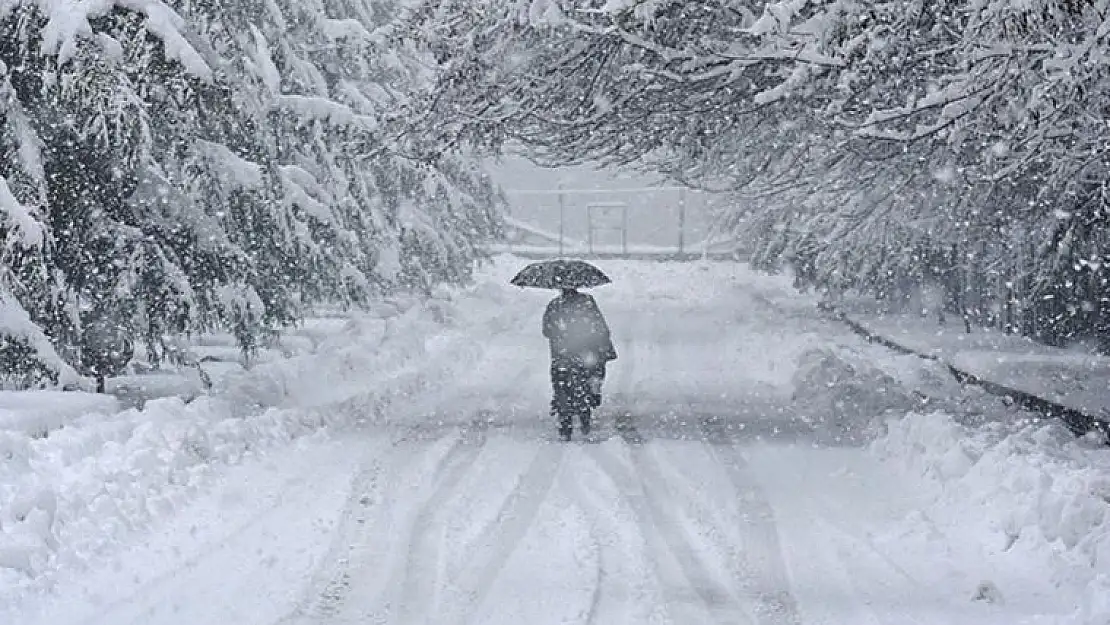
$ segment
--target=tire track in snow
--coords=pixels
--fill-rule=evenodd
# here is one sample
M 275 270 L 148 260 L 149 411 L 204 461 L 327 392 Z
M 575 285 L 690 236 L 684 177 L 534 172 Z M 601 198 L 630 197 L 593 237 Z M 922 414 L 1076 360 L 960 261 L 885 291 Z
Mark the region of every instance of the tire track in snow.
M 292 612 L 280 621 L 282 625 L 303 622 L 333 616 L 351 587 L 351 577 L 347 570 L 352 560 L 347 555 L 360 527 L 366 525 L 366 519 L 360 514 L 360 509 L 370 503 L 370 493 L 376 489 L 376 479 L 381 470 L 380 458 L 372 458 L 353 478 L 350 494 L 344 508 L 341 522 L 335 534 L 324 562 L 318 569 L 304 596 Z
M 460 619 L 463 624 L 473 622 L 474 615 L 481 606 L 508 561 L 532 526 L 541 506 L 545 502 L 563 462 L 565 446 L 556 444 L 540 444 L 536 454 L 499 509 L 494 522 L 486 525 L 471 546 L 467 556 L 463 558 L 464 567 L 454 574 L 458 590 L 464 598 L 467 610 Z M 480 554 L 488 554 L 483 560 Z
M 487 427 L 479 420 L 470 427 L 459 429 L 454 438 L 432 436 L 420 426 L 411 427 L 393 443 L 393 452 L 375 460 L 359 481 L 363 488 L 352 492 L 345 515 L 345 529 L 336 536 L 334 550 L 309 591 L 309 596 L 283 623 L 331 623 L 398 622 L 399 615 L 413 619 L 412 604 L 427 604 L 427 597 L 414 602 L 408 598 L 420 591 L 411 587 L 422 573 L 411 570 L 426 560 L 426 530 L 473 465 L 485 444 Z M 413 509 L 399 519 L 391 517 L 393 506 L 414 498 L 403 481 L 387 490 L 380 482 L 386 468 L 391 470 L 385 478 L 405 476 L 415 472 L 428 492 Z M 421 463 L 430 454 L 436 455 L 430 477 L 424 478 Z
M 737 529 L 743 532 L 741 539 L 744 551 L 740 553 L 730 545 L 721 545 L 732 564 L 733 573 L 752 596 L 755 607 L 755 618 L 760 625 L 797 625 L 801 623 L 796 600 L 790 591 L 790 581 L 783 555 L 774 514 L 769 502 L 754 478 L 746 468 L 746 464 L 735 444 L 721 445 L 713 442 L 719 434 L 710 430 L 710 423 L 703 421 L 702 425 L 705 436 L 704 446 L 709 454 L 725 471 L 738 499 L 746 512 L 745 521 Z
M 422 622 L 430 622 L 427 614 L 424 610 L 437 604 L 440 576 L 433 574 L 442 568 L 437 538 L 433 532 L 437 518 L 441 515 L 462 479 L 474 465 L 487 439 L 487 422 L 479 420 L 475 422 L 474 427 L 463 429 L 460 434 L 459 443 L 451 449 L 438 472 L 436 487 L 417 512 L 411 527 L 407 556 L 401 566 L 394 570 L 392 579 L 400 580 L 400 596 L 390 604 L 390 621 L 399 625 L 411 625 Z
M 86 620 L 87 624 L 110 623 L 114 625 L 125 623 L 147 623 L 162 606 L 162 600 L 173 594 L 174 586 L 183 576 L 196 570 L 209 560 L 236 546 L 239 540 L 255 532 L 278 511 L 290 505 L 284 496 L 276 496 L 219 538 L 200 545 L 195 554 L 185 559 L 177 566 L 143 584 L 132 593 L 101 607 L 97 613 Z M 277 492 L 298 494 L 307 478 L 302 474 L 283 480 L 283 487 Z M 132 616 L 125 616 L 130 611 Z
M 849 622 L 861 625 L 883 625 L 892 621 L 881 616 L 871 603 L 857 579 L 858 572 L 850 569 L 849 564 L 857 560 L 856 553 L 834 553 L 829 545 L 830 535 L 814 528 L 822 527 L 821 513 L 807 510 L 800 512 L 792 512 L 789 522 L 793 529 L 786 529 L 786 536 L 794 535 L 791 550 L 806 553 L 805 563 L 801 565 L 795 564 L 794 575 L 801 575 L 805 579 L 819 579 L 823 590 L 823 600 L 830 605 L 821 605 L 820 611 L 835 615 L 836 622 Z M 901 610 L 898 614 L 898 622 L 914 622 L 907 616 L 909 612 Z
M 585 625 L 594 625 L 597 621 L 603 597 L 603 587 L 608 583 L 608 577 L 606 573 L 606 563 L 608 559 L 602 542 L 596 535 L 597 527 L 601 519 L 601 515 L 594 506 L 586 503 L 586 497 L 580 484 L 574 480 L 566 480 L 568 487 L 568 492 L 574 494 L 577 505 L 587 517 L 593 519 L 590 526 L 590 537 L 594 548 L 597 552 L 598 556 L 593 583 L 593 591 L 588 612 L 585 616 Z
M 595 625 L 600 609 L 602 597 L 602 587 L 606 580 L 602 547 L 591 526 L 590 538 L 593 542 L 592 545 L 598 554 L 597 565 L 595 571 L 593 590 L 590 601 L 589 609 L 585 619 L 585 625 Z
M 366 502 L 368 494 L 353 493 L 349 508 L 348 530 L 337 536 L 331 565 L 312 588 L 311 595 L 292 618 L 313 622 L 396 622 L 398 610 L 407 610 L 403 618 L 417 618 L 412 606 L 416 604 L 428 607 L 428 597 L 420 597 L 415 601 L 404 598 L 419 593 L 413 559 L 428 558 L 416 554 L 436 545 L 423 545 L 434 525 L 436 509 L 451 498 L 476 461 L 494 420 L 492 411 L 484 407 L 484 402 L 471 406 L 473 388 L 484 388 L 488 383 L 489 371 L 514 371 L 506 388 L 520 389 L 535 372 L 529 368 L 510 367 L 504 350 L 487 345 L 482 361 L 461 379 L 455 379 L 446 394 L 420 400 L 404 412 L 411 415 L 434 414 L 442 410 L 472 412 L 467 426 L 460 428 L 437 418 L 425 419 L 395 431 L 393 445 L 405 449 L 373 461 L 377 467 L 391 470 L 393 475 L 402 475 L 424 456 L 411 450 L 413 445 L 432 447 L 457 431 L 460 435 L 442 455 L 427 483 L 439 485 L 416 510 L 399 519 L 370 522 L 367 506 L 389 507 L 388 501 Z M 407 554 L 383 545 L 385 537 L 398 534 L 402 544 L 409 545 Z M 527 496 L 518 503 L 519 513 L 534 507 L 533 517 L 547 492 L 533 502 Z M 543 474 L 544 462 L 537 458 L 527 480 L 532 482 Z M 412 493 L 392 493 L 402 506 Z M 389 566 L 389 559 L 398 557 L 405 558 Z M 492 585 L 498 571 L 494 570 L 488 583 Z M 557 457 L 551 471 L 552 477 L 558 464 Z M 487 402 L 498 398 L 481 395 Z M 527 528 L 526 524 L 519 531 L 522 538 Z M 498 558 L 508 559 L 511 550 Z M 478 587 L 477 594 L 489 592 Z
M 703 622 L 697 610 L 690 614 L 691 603 L 697 603 L 713 621 L 722 625 L 752 624 L 752 620 L 726 584 L 715 578 L 693 548 L 690 540 L 682 526 L 672 517 L 670 496 L 665 494 L 661 496 L 655 486 L 649 487 L 652 480 L 660 479 L 660 473 L 643 454 L 644 447 L 639 445 L 628 446 L 638 473 L 643 478 L 639 481 L 614 458 L 601 449 L 590 447 L 592 459 L 627 498 L 640 524 L 653 555 L 653 563 L 660 581 L 665 589 L 675 590 L 684 586 L 692 596 L 685 593 L 667 606 L 669 613 L 679 609 L 686 613 L 671 621 L 679 625 Z M 676 571 L 664 566 L 668 556 L 678 566 Z
M 651 457 L 651 452 L 660 446 L 636 447 L 631 449 L 631 457 L 635 473 L 640 475 L 646 498 L 656 518 L 667 525 L 666 536 L 668 544 L 689 580 L 702 597 L 708 611 L 721 623 L 752 623 L 752 616 L 746 606 L 732 590 L 734 580 L 723 580 L 713 574 L 710 566 L 696 550 L 688 529 L 683 526 L 676 513 L 680 505 L 670 486 L 664 471 L 657 461 Z M 704 518 L 711 518 L 709 511 L 705 511 Z
M 650 617 L 650 613 L 668 609 L 665 605 L 653 606 L 644 602 L 649 596 L 648 590 L 634 583 L 636 571 L 621 570 L 622 566 L 627 567 L 634 561 L 635 555 L 630 553 L 612 553 L 619 549 L 622 538 L 621 514 L 616 510 L 607 510 L 603 507 L 612 500 L 604 494 L 592 492 L 583 485 L 590 482 L 566 474 L 560 476 L 560 483 L 576 505 L 590 521 L 590 537 L 598 554 L 593 591 L 589 611 L 585 616 L 585 625 L 613 625 L 621 622 L 632 625 L 656 621 Z M 624 607 L 618 602 L 622 597 L 640 611 L 632 614 L 616 613 Z M 649 577 L 658 574 L 650 570 L 656 565 L 651 559 L 645 559 L 643 572 Z M 637 536 L 649 542 L 648 537 L 644 535 L 643 528 L 639 528 Z M 588 459 L 579 454 L 577 461 L 584 464 Z M 668 614 L 668 622 L 675 622 Z
M 565 451 L 564 445 L 541 443 L 537 453 L 519 479 L 516 486 L 503 503 L 494 522 L 485 527 L 471 546 L 469 556 L 462 561 L 475 563 L 456 573 L 457 585 L 469 608 L 461 619 L 461 623 L 466 624 L 471 622 L 509 559 L 532 526 L 560 471 Z M 477 558 L 480 553 L 490 553 L 484 561 Z

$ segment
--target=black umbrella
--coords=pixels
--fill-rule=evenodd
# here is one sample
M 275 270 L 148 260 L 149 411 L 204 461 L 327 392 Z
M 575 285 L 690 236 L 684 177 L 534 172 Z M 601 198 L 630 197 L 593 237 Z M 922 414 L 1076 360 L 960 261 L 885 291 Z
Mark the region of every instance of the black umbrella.
M 578 288 L 590 288 L 610 283 L 611 279 L 595 266 L 580 260 L 557 259 L 535 262 L 525 267 L 511 280 L 511 284 L 521 287 L 529 287 L 549 289 Z

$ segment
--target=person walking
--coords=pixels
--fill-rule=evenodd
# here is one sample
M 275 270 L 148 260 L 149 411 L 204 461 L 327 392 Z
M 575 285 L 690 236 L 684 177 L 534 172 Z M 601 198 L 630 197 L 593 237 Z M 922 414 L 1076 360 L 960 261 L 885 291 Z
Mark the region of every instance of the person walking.
M 574 420 L 578 420 L 582 435 L 588 435 L 591 427 L 592 410 L 602 403 L 601 389 L 608 363 L 617 358 L 607 322 L 593 297 L 574 288 L 563 288 L 560 294 L 548 304 L 543 315 L 542 332 L 550 343 L 551 368 L 550 373 L 553 392 L 551 411 L 558 421 L 558 431 L 563 440 L 569 441 L 572 437 Z
M 591 411 L 601 405 L 601 390 L 607 363 L 617 358 L 606 321 L 593 297 L 578 291 L 611 283 L 611 279 L 595 266 L 580 259 L 550 259 L 531 263 L 516 274 L 509 283 L 519 287 L 559 290 L 560 294 L 548 304 L 543 315 L 542 332 L 550 343 L 552 396 L 550 414 L 556 418 L 559 435 L 567 442 L 572 438 L 574 420 L 578 420 L 583 435 L 588 435 L 591 428 Z

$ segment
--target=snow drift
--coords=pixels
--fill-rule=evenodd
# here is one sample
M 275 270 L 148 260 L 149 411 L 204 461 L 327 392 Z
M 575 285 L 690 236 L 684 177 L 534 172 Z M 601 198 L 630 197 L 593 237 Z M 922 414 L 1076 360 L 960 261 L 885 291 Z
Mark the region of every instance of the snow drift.
M 141 410 L 91 412 L 77 417 L 67 414 L 64 426 L 39 439 L 24 429 L 0 430 L 0 549 L 0 606 L 14 603 L 19 595 L 48 587 L 52 572 L 85 568 L 110 547 L 168 517 L 206 485 L 218 467 L 294 441 L 383 417 L 386 408 L 401 409 L 405 399 L 465 369 L 480 352 L 482 345 L 454 322 L 461 317 L 495 328 L 506 324 L 501 285 L 482 284 L 468 291 L 442 291 L 430 300 L 385 304 L 376 311 L 354 315 L 339 334 L 324 341 L 316 353 L 262 365 L 229 379 L 212 395 L 187 403 L 178 398 L 153 399 Z
M 945 534 L 951 549 L 981 554 L 982 559 L 1002 564 L 1001 569 L 1015 571 L 1009 579 L 988 580 L 985 587 L 1002 597 L 1019 597 L 1028 581 L 1021 577 L 1033 569 L 1048 577 L 1061 594 L 1076 588 L 1084 589 L 1075 596 L 1062 597 L 1066 604 L 1077 606 L 1072 622 L 1078 625 L 1104 625 L 1110 621 L 1110 463 L 1103 448 L 1093 449 L 1071 436 L 1062 426 L 1037 422 L 965 426 L 943 412 L 913 413 L 888 421 L 886 433 L 871 444 L 870 449 L 920 487 L 929 506 L 922 512 Z

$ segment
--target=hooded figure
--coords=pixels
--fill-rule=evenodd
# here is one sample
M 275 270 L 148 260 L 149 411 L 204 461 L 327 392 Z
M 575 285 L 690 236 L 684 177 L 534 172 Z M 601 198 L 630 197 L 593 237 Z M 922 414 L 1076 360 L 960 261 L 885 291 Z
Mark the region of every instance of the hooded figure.
M 606 321 L 592 296 L 573 289 L 563 289 L 562 293 L 548 304 L 543 317 L 543 335 L 550 341 L 551 359 L 551 377 L 553 389 L 552 413 L 558 417 L 560 435 L 566 440 L 571 438 L 574 416 L 578 417 L 582 433 L 589 434 L 591 409 L 601 405 L 601 384 L 605 376 L 606 363 L 617 358 Z

